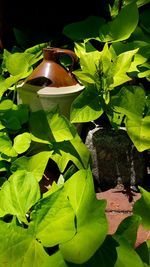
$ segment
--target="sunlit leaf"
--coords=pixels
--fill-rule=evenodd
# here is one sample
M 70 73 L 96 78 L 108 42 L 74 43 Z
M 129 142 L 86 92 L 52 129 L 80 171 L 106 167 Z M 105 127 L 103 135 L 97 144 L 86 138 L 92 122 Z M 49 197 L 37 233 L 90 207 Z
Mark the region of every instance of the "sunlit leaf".
M 0 102 L 0 112 L 3 112 L 12 108 L 13 106 L 13 101 L 9 99 L 7 99 Z
M 108 78 L 106 79 L 110 79 L 109 76 L 114 78 L 111 81 L 113 82 L 109 84 L 110 88 L 113 88 L 122 84 L 132 79 L 127 75 L 127 73 L 130 67 L 133 56 L 137 53 L 138 49 L 136 49 L 134 50 L 128 51 L 120 54 L 114 61 L 114 63 L 110 68 L 108 72 Z
M 138 23 L 138 11 L 137 7 L 135 3 L 131 3 L 131 4 L 124 6 L 118 14 L 113 20 L 109 22 L 100 29 L 99 36 L 100 41 L 107 42 L 111 42 L 125 40 L 130 37 L 131 34 L 135 29 Z M 129 17 L 128 18 L 128 19 L 125 18 Z M 126 20 L 126 24 L 125 22 Z
M 60 251 L 59 251 L 55 253 L 48 258 L 47 259 L 43 265 L 40 267 L 48 267 L 52 266 L 59 267 L 71 267 L 70 264 L 65 262 L 62 255 Z
M 92 86 L 93 85 L 89 86 L 76 98 L 72 104 L 71 109 L 71 117 L 70 115 L 71 122 L 75 123 L 76 122 L 87 122 L 96 119 L 102 115 L 103 111 L 102 107 L 98 93 L 98 91 L 94 85 Z
M 66 168 L 68 163 L 71 162 L 73 162 L 78 169 L 87 168 L 87 167 L 89 163 L 90 154 L 86 146 L 82 141 L 78 134 L 71 140 L 69 141 L 59 142 L 61 143 L 56 143 L 54 147 L 54 152 L 53 150 L 49 153 L 51 154 L 50 157 L 51 158 L 56 162 L 61 172 L 64 172 L 65 168 Z
M 101 27 L 105 22 L 105 21 L 103 18 L 95 16 L 91 16 L 86 19 L 82 21 L 77 22 L 66 25 L 63 30 L 63 33 L 70 38 L 74 40 L 80 40 L 88 38 L 94 38 L 98 36 L 99 32 L 99 31 Z M 88 32 L 87 30 L 88 28 Z
M 82 162 L 82 166 L 86 169 L 87 169 L 89 165 L 90 153 L 88 150 L 88 149 L 78 134 L 70 141 L 70 142 L 78 154 L 79 156 L 80 162 Z
M 10 74 L 14 76 L 15 76 L 21 73 L 28 72 L 29 66 L 26 53 L 21 53 L 17 52 L 19 53 L 9 54 L 9 55 L 6 59 L 5 61 L 6 67 Z M 31 54 L 30 56 L 32 56 Z
M 17 170 L 25 170 L 32 173 L 35 178 L 39 181 L 42 179 L 43 174 L 48 162 L 48 160 L 50 156 L 50 152 L 48 151 L 43 151 L 29 157 L 23 156 L 18 158 L 13 162 L 11 167 L 11 171 L 14 172 Z
M 26 223 L 27 223 L 26 216 L 26 214 L 33 205 L 37 202 L 40 197 L 40 193 L 39 186 L 37 181 L 32 174 L 28 173 L 25 171 L 18 171 L 16 172 L 10 176 L 9 180 L 4 183 L 1 189 L 0 194 L 0 215 L 1 217 L 7 214 L 17 215 L 18 219 Z
M 68 199 L 67 196 L 64 191 L 62 187 L 60 189 L 49 196 L 45 198 L 41 199 L 37 205 L 36 205 L 34 210 L 31 215 L 31 228 L 32 230 L 32 225 L 36 232 L 36 237 L 41 241 L 44 246 L 49 247 L 56 245 L 60 243 L 65 242 L 71 239 L 75 234 L 74 216 L 74 212 Z
M 53 112 L 55 113 L 51 113 L 47 114 L 47 117 L 50 129 L 54 138 L 56 142 L 62 142 L 60 141 L 70 140 L 74 137 L 75 133 L 73 126 L 70 123 L 65 116 L 59 115 L 57 111 Z
M 107 221 L 105 216 L 105 212 L 106 202 L 102 200 L 102 201 L 97 200 L 95 195 L 93 183 L 92 176 L 89 170 L 88 171 L 84 170 L 81 170 L 76 173 L 68 180 L 66 181 L 65 186 L 68 196 L 73 208 L 76 215 L 76 235 L 69 241 L 65 243 L 60 244 L 60 250 L 64 257 L 67 261 L 79 264 L 85 262 L 90 259 L 103 242 L 105 238 L 107 231 Z M 73 250 L 71 249 L 73 246 Z
M 111 98 L 111 104 L 115 109 L 116 111 L 121 113 L 129 118 L 134 120 L 135 116 L 140 118 L 143 116 L 144 106 L 145 108 L 146 99 L 145 92 L 143 88 L 139 86 L 125 86 L 121 88 L 121 89 L 115 96 Z M 139 100 L 140 98 L 140 102 Z
M 9 157 L 16 157 L 18 155 L 14 148 L 13 147 L 12 142 L 7 134 L 3 133 L 0 133 L 0 152 L 3 154 L 7 155 Z
M 110 267 L 114 267 L 115 263 L 117 259 L 117 253 L 116 248 L 118 245 L 118 243 L 111 237 L 113 236 L 107 235 L 104 241 L 100 247 L 90 259 L 83 264 L 73 264 L 67 263 L 68 265 L 66 266 L 70 267 L 74 267 L 76 266 L 83 267 L 81 266 L 88 267 L 95 267 L 99 266 L 104 267 L 108 266 Z
M 132 119 L 127 119 L 126 122 L 126 126 L 127 132 L 132 141 L 139 152 L 141 152 L 145 150 L 150 148 L 150 116 L 145 116 L 144 118 L 138 117 L 136 117 Z
M 134 205 L 133 210 L 134 214 L 136 214 L 140 216 L 141 216 L 142 220 L 142 222 L 143 226 L 147 229 L 150 229 L 150 193 L 143 188 L 139 186 L 140 191 L 141 195 L 141 197 Z
M 12 267 L 10 266 L 21 267 L 19 266 L 25 267 L 29 267 L 32 262 L 32 267 L 41 267 L 44 262 L 48 259 L 48 255 L 45 251 L 41 244 L 35 239 L 34 234 L 35 233 L 29 233 L 27 229 L 23 229 L 22 227 L 18 226 L 17 226 L 13 223 L 7 223 L 0 221 L 0 241 L 1 239 L 0 246 L 0 266 L 7 266 Z
M 13 147 L 18 154 L 20 154 L 26 151 L 30 147 L 31 139 L 30 133 L 25 132 L 21 134 L 16 136 L 14 139 L 14 142 Z

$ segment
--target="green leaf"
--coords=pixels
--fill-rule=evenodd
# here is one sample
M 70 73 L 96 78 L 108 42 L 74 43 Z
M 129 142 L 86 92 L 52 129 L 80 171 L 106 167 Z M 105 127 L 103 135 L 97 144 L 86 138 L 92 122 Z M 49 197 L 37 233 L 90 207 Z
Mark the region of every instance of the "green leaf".
M 134 248 L 131 247 L 131 245 L 129 245 L 128 241 L 121 236 L 113 235 L 113 238 L 118 242 L 117 251 L 117 260 L 114 266 L 115 267 L 131 267 L 135 266 L 139 267 L 143 267 L 143 263 L 140 258 L 139 256 L 134 249 Z
M 74 41 L 78 40 L 82 40 L 88 38 L 96 38 L 98 35 L 102 25 L 105 23 L 104 19 L 100 17 L 94 16 L 89 16 L 88 18 L 82 21 L 77 22 L 69 24 L 68 25 L 64 27 L 63 32 L 66 36 L 74 40 Z M 88 32 L 87 30 L 88 28 Z
M 20 129 L 21 129 L 21 124 L 17 117 L 15 115 L 13 111 L 11 110 L 10 110 L 6 113 L 5 113 L 2 119 L 2 121 L 6 128 L 16 131 Z
M 147 264 L 143 266 L 150 266 L 150 240 L 146 240 L 148 241 L 144 242 L 137 247 L 136 250 L 136 251 L 140 257 L 144 264 Z
M 140 24 L 141 28 L 145 29 L 143 30 L 145 31 L 149 34 L 150 34 L 150 30 L 149 15 L 150 9 L 147 5 L 147 9 L 146 7 L 144 11 L 143 9 L 143 12 L 140 13 Z
M 150 116 L 146 116 L 143 118 L 139 117 L 135 117 L 132 119 L 127 119 L 126 122 L 126 126 L 127 132 L 132 141 L 139 152 L 141 152 L 145 150 L 150 148 Z
M 111 104 L 115 109 L 115 111 L 119 112 L 124 115 L 125 115 L 129 118 L 134 120 L 135 117 L 139 117 L 140 118 L 142 117 L 146 101 L 146 99 L 145 92 L 143 88 L 139 86 L 125 86 L 121 88 L 121 89 L 116 95 L 111 98 Z M 140 98 L 140 102 L 139 100 Z
M 98 65 L 99 67 L 99 61 L 100 63 L 102 53 L 98 51 L 95 49 L 94 51 L 86 52 L 86 48 L 84 44 L 84 46 L 81 46 L 77 44 L 76 43 L 75 50 L 77 54 L 80 59 L 80 65 L 82 72 L 81 71 L 81 75 L 79 70 L 72 72 L 80 79 L 78 80 L 84 81 L 83 77 L 85 76 L 86 77 L 85 81 L 89 83 L 95 83 L 95 74 L 97 71 Z
M 114 129 L 119 129 L 122 124 L 124 117 L 124 115 L 116 111 L 116 109 L 113 110 L 109 109 L 111 110 L 107 110 L 107 117 L 108 117 L 111 124 Z
M 111 235 L 107 235 L 107 236 L 103 243 L 93 256 L 88 261 L 83 264 L 77 264 L 79 265 L 78 266 L 85 267 L 99 267 L 97 266 L 106 267 L 106 266 L 113 267 L 132 267 L 134 266 L 143 267 L 143 264 L 138 255 L 133 248 L 129 245 L 127 241 L 122 238 L 120 240 Z M 68 267 L 73 267 L 77 266 L 77 265 L 68 263 L 67 264 Z M 59 255 L 60 260 L 61 259 L 61 255 Z M 62 265 L 62 267 L 66 267 L 65 265 Z M 47 267 L 49 266 L 45 266 L 43 267 Z
M 4 99 L 6 100 L 1 101 L 0 106 L 0 112 L 5 112 L 7 110 L 12 109 L 13 105 L 13 104 L 12 100 L 8 99 Z
M 113 88 L 122 84 L 132 79 L 127 75 L 127 73 L 130 67 L 133 56 L 137 53 L 138 49 L 135 49 L 133 50 L 122 53 L 115 59 L 113 64 L 111 66 L 108 72 L 108 78 L 110 81 L 114 81 L 108 86 L 111 88 Z M 110 79 L 111 76 L 114 79 Z
M 1 131 L 0 136 L 0 152 L 3 154 L 7 155 L 9 157 L 16 157 L 18 155 L 14 148 L 13 149 L 12 142 L 9 137 L 6 133 L 2 133 Z
M 139 186 L 140 191 L 141 195 L 141 198 L 138 200 L 137 201 L 134 205 L 133 210 L 134 214 L 136 214 L 140 216 L 141 216 L 142 220 L 142 221 L 143 226 L 147 229 L 150 229 L 150 193 L 143 188 Z
M 0 172 L 8 171 L 9 166 L 7 162 L 3 160 L 0 160 Z M 1 180 L 2 182 L 6 180 L 6 179 L 5 177 L 3 181 L 3 178 L 0 178 L 0 187 L 2 185 Z
M 13 105 L 12 109 L 6 110 L 6 111 L 2 117 L 2 121 L 3 123 L 8 129 L 15 130 L 15 131 L 21 129 L 23 124 L 27 122 L 28 121 L 29 113 L 28 107 L 25 105 Z
M 74 127 L 72 126 L 65 116 L 60 115 L 56 110 L 53 114 L 53 112 L 49 112 L 47 115 L 48 122 L 50 127 L 50 129 L 54 138 L 56 142 L 62 142 L 60 141 L 70 140 L 74 137 L 75 133 Z
M 133 216 L 129 216 L 122 221 L 118 227 L 115 233 L 115 237 L 117 235 L 122 237 L 127 240 L 127 241 L 133 248 L 135 247 L 135 243 L 137 239 L 137 233 L 139 226 L 141 222 L 141 218 L 140 217 L 136 215 L 131 215 Z
M 60 142 L 66 140 L 70 140 L 75 136 L 76 132 L 76 130 L 74 126 L 69 122 L 65 116 L 59 114 L 57 110 L 54 110 L 46 114 L 43 110 L 39 110 L 39 111 L 31 113 L 29 121 L 29 126 L 31 134 L 32 140 L 36 142 L 39 142 L 48 144 L 52 142 Z
M 5 127 L 0 121 L 0 131 L 4 129 L 5 129 Z
M 100 101 L 100 100 L 96 86 L 92 85 L 90 86 L 89 86 L 76 98 L 72 104 L 71 108 L 71 112 L 70 119 L 72 123 L 79 122 L 88 122 L 96 119 L 102 115 L 103 111 Z
M 40 52 L 42 53 L 42 49 L 46 47 L 47 47 L 48 43 L 46 42 L 44 43 L 37 44 L 31 47 L 26 49 L 25 52 L 27 53 L 36 54 Z
M 54 151 L 50 152 L 50 157 L 57 165 L 60 171 L 60 172 L 64 172 L 66 167 L 67 167 L 68 162 L 71 161 L 75 163 L 75 165 L 77 165 L 79 169 L 82 168 L 82 165 L 79 159 L 77 158 L 79 157 L 77 152 L 74 149 L 70 143 L 71 142 L 66 141 L 65 142 L 58 144 L 57 145 L 57 149 Z
M 33 141 L 41 143 L 49 144 L 54 138 L 50 130 L 50 128 L 47 120 L 46 115 L 44 111 L 40 110 L 41 111 L 31 112 L 29 119 L 29 128 L 31 135 Z
M 14 222 L 10 223 L 5 223 L 1 221 L 0 222 L 0 241 L 1 239 L 0 246 L 0 266 L 17 267 L 29 267 L 32 262 L 32 267 L 41 267 L 44 262 L 48 259 L 48 256 L 41 244 L 36 240 L 33 233 L 31 234 L 28 230 L 15 225 Z
M 56 143 L 54 147 L 54 151 L 51 151 L 51 156 L 50 156 L 57 164 L 61 172 L 64 172 L 65 168 L 66 168 L 69 161 L 72 161 L 78 169 L 87 168 L 89 161 L 90 154 L 87 148 L 78 135 L 76 135 L 72 140 L 68 141 L 60 142 L 61 143 Z
M 105 75 L 109 70 L 110 66 L 111 68 L 112 62 L 111 63 L 112 59 L 112 56 L 107 43 L 104 45 L 104 47 L 101 54 L 101 58 L 102 70 Z
M 27 223 L 26 214 L 33 205 L 37 202 L 40 197 L 40 193 L 39 186 L 37 181 L 32 174 L 28 173 L 25 171 L 18 171 L 16 172 L 10 176 L 9 180 L 4 183 L 1 189 L 0 194 L 0 215 L 1 217 L 7 214 L 17 215 L 18 219 L 26 223 Z
M 61 188 L 63 187 L 64 183 L 63 181 L 63 184 L 59 184 L 54 181 L 53 182 L 49 190 L 44 193 L 43 192 L 43 196 L 42 194 L 43 198 L 45 198 L 49 196 L 60 189 Z
M 22 77 L 22 74 L 19 74 L 15 76 L 11 76 L 1 81 L 0 82 L 0 99 L 4 93 L 13 85 L 17 83 Z
M 79 135 L 77 134 L 74 139 L 73 138 L 70 142 L 74 148 L 77 152 L 79 156 L 80 162 L 82 162 L 83 167 L 87 169 L 89 164 L 90 157 L 90 153 L 87 148 L 85 144 L 83 142 Z
M 138 61 L 137 65 L 138 65 L 145 62 L 149 56 L 150 55 L 150 51 L 149 50 L 150 46 L 149 42 L 148 42 L 141 40 L 133 40 L 135 41 L 130 41 L 126 43 L 120 42 L 112 43 L 112 45 L 110 45 L 110 50 L 113 56 L 117 56 L 122 53 L 133 50 L 138 48 L 138 50 L 134 58 L 134 62 L 137 56 L 138 57 L 137 61 Z
M 148 72 L 149 66 L 148 64 L 147 61 L 150 56 L 150 46 L 149 44 L 145 45 L 143 44 L 143 46 L 141 46 L 141 47 L 138 51 L 134 58 L 133 62 L 132 62 L 130 67 L 128 71 L 132 75 L 133 72 L 135 72 L 135 74 L 139 77 L 143 76 L 145 77 L 147 73 L 144 72 L 147 72 Z M 143 70 L 143 69 L 147 69 L 144 71 Z M 137 44 L 134 45 L 138 45 L 138 41 Z M 140 44 L 140 42 L 139 41 L 139 46 Z M 142 42 L 141 43 L 145 43 L 143 42 Z M 146 65 L 147 63 L 147 66 L 144 65 Z
M 50 152 L 48 151 L 42 151 L 32 156 L 28 157 L 23 156 L 18 158 L 13 162 L 11 167 L 11 171 L 14 172 L 17 170 L 25 170 L 32 173 L 32 174 L 39 182 L 42 178 L 43 174 L 48 162 L 50 156 Z
M 86 85 L 95 83 L 95 74 L 97 71 L 97 66 L 99 66 L 99 61 L 101 57 L 101 52 L 98 51 L 94 49 L 94 51 L 87 52 L 86 49 L 86 47 L 84 43 L 78 44 L 76 42 L 75 47 L 75 51 L 77 55 L 80 59 L 80 69 L 73 71 L 73 73 L 82 84 L 86 86 Z
M 60 189 L 54 192 L 54 193 L 47 197 L 40 200 L 35 207 L 35 208 L 31 215 L 31 230 L 33 226 L 34 231 L 36 231 L 36 237 L 44 246 L 49 247 L 54 246 L 60 243 L 65 242 L 69 240 L 75 235 L 74 216 L 74 212 L 63 188 L 60 188 Z
M 51 267 L 49 266 L 58 267 L 71 267 L 71 266 L 67 264 L 64 260 L 62 255 L 60 251 L 59 251 L 55 253 L 49 257 L 41 267 Z
M 120 41 L 128 39 L 133 31 L 134 31 L 138 23 L 138 9 L 136 4 L 134 2 L 123 7 L 121 11 L 119 13 L 115 18 L 115 19 L 110 22 L 106 24 L 103 18 L 91 16 L 85 20 L 80 22 L 73 23 L 69 25 L 67 25 L 64 29 L 64 34 L 75 41 L 80 41 L 86 39 L 92 39 L 94 38 L 102 42 L 107 42 Z M 128 20 L 125 19 L 128 17 Z
M 93 182 L 93 179 L 90 170 L 80 170 L 71 177 L 64 185 L 66 189 L 69 199 L 76 215 L 76 234 L 70 241 L 60 244 L 60 250 L 64 257 L 67 261 L 79 264 L 85 262 L 90 259 L 103 242 L 107 233 L 108 226 L 105 214 L 106 201 L 104 200 L 100 201 L 96 199 Z
M 140 78 L 149 77 L 150 75 L 150 64 L 146 63 L 148 64 L 142 64 L 139 68 L 141 71 L 138 73 L 138 77 Z M 143 69 L 147 69 L 144 71 L 141 69 Z
M 150 43 L 148 42 L 150 42 L 150 38 L 149 33 L 148 35 L 145 31 L 144 32 L 140 26 L 137 26 L 133 33 L 131 35 L 129 40 L 132 42 L 133 41 L 138 40 L 146 42 Z
M 29 108 L 28 106 L 23 104 L 19 104 L 18 106 L 17 104 L 16 111 L 16 115 L 19 120 L 21 125 L 22 125 L 27 122 L 28 122 L 29 116 Z
M 81 70 L 77 70 L 73 71 L 73 74 L 77 77 L 78 81 L 79 81 L 84 85 L 86 86 L 86 84 L 90 83 L 88 84 L 93 84 L 94 82 L 94 78 L 92 74 L 91 76 L 91 72 L 85 72 Z
M 14 139 L 14 142 L 13 147 L 18 154 L 20 154 L 26 151 L 30 147 L 31 139 L 30 133 L 25 132 L 21 134 L 16 136 Z
M 138 7 L 145 5 L 149 3 L 150 3 L 150 0 L 138 0 L 137 3 Z
M 115 19 L 101 27 L 99 34 L 99 40 L 103 42 L 113 42 L 125 40 L 129 38 L 131 34 L 135 29 L 138 23 L 138 17 L 139 19 L 138 13 L 138 9 L 135 3 L 131 3 L 131 4 L 124 6 L 119 13 L 115 18 Z
M 116 248 L 118 245 L 118 243 L 111 237 L 113 236 L 107 235 L 104 241 L 100 247 L 95 253 L 88 261 L 83 264 L 77 264 L 79 265 L 78 266 L 85 267 L 97 267 L 99 266 L 104 267 L 108 266 L 110 267 L 114 267 L 117 257 L 117 253 Z M 70 264 L 69 262 L 68 266 L 70 267 L 74 267 L 77 266 L 76 264 Z
M 17 52 L 19 53 L 9 54 L 5 60 L 6 67 L 9 73 L 14 76 L 19 75 L 17 74 L 28 72 L 29 66 L 27 58 L 27 54 L 25 53 L 21 53 Z

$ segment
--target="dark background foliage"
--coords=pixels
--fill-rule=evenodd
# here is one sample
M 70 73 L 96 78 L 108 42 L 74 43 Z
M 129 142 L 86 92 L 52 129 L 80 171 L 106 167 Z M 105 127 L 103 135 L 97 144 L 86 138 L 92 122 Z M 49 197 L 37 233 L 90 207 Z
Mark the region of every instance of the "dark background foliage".
M 15 28 L 24 33 L 29 41 L 28 46 L 32 45 L 49 40 L 54 39 L 59 39 L 63 40 L 65 38 L 62 34 L 63 27 L 68 24 L 77 21 L 85 19 L 87 16 L 94 15 L 103 16 L 107 17 L 107 7 L 106 3 L 109 1 L 102 0 L 98 1 L 94 0 L 91 2 L 78 0 L 74 1 L 64 0 L 66 1 L 55 1 L 47 0 L 43 1 L 29 0 L 24 1 L 18 0 L 9 1 L 7 0 L 1 0 L 0 17 L 0 36 L 4 47 L 9 48 L 15 43 L 14 31 L 12 30 Z

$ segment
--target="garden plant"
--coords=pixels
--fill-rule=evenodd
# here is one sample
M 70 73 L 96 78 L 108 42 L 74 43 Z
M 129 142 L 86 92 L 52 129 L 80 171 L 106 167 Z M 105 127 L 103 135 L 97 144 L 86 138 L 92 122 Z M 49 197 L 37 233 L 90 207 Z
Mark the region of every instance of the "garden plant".
M 16 48 L 11 51 L 5 49 L 1 54 L 0 99 L 0 216 L 0 266 L 13 267 L 71 267 L 75 266 L 92 267 L 131 267 L 135 266 L 139 267 L 150 266 L 150 241 L 145 241 L 139 247 L 135 247 L 138 228 L 141 223 L 145 229 L 150 229 L 150 192 L 139 186 L 141 197 L 133 206 L 133 215 L 123 220 L 114 234 L 108 234 L 108 222 L 105 214 L 106 200 L 100 200 L 96 198 L 91 167 L 91 159 L 89 151 L 77 131 L 74 123 L 83 123 L 99 119 L 103 113 L 107 116 L 114 130 L 124 127 L 138 151 L 142 152 L 150 149 L 150 97 L 149 93 L 150 65 L 149 61 L 150 55 L 150 26 L 148 22 L 149 14 L 149 8 L 141 9 L 150 2 L 145 0 L 131 1 L 120 1 L 116 0 L 109 6 L 109 22 L 103 18 L 92 16 L 83 21 L 67 25 L 64 29 L 64 33 L 74 45 L 74 50 L 79 59 L 79 65 L 74 74 L 85 87 L 84 91 L 76 98 L 72 105 L 69 120 L 59 112 L 59 108 L 51 110 L 47 116 L 43 110 L 32 112 L 27 105 L 17 103 L 17 86 L 24 82 L 43 57 L 42 50 L 48 43 L 39 44 L 21 51 Z M 51 161 L 55 163 L 59 171 L 58 179 L 48 186 L 44 191 L 40 184 L 45 176 L 45 171 L 47 167 L 51 168 Z

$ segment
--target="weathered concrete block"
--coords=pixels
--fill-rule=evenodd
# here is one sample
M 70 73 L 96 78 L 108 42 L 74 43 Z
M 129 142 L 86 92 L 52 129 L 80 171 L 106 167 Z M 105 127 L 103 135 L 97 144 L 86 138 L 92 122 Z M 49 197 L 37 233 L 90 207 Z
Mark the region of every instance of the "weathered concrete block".
M 137 150 L 130 139 L 125 130 L 121 129 L 117 131 L 112 129 L 108 129 L 100 128 L 96 127 L 95 129 L 89 131 L 87 135 L 85 143 L 91 153 L 92 163 L 92 169 L 94 178 L 101 190 L 114 187 L 120 182 L 126 186 L 135 185 L 141 185 L 143 180 L 145 167 L 145 162 L 144 158 L 143 153 L 137 151 Z

